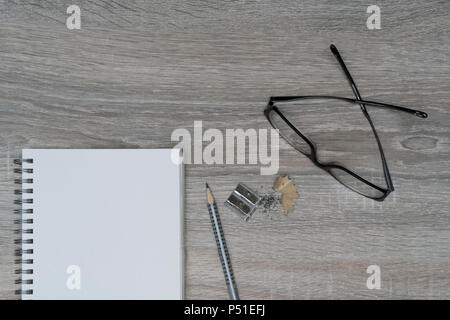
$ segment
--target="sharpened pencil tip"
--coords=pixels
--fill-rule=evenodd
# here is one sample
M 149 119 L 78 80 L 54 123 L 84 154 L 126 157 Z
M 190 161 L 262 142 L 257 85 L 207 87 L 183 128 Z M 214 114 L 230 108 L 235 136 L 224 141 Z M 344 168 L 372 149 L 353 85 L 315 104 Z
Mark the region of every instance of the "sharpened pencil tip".
M 214 202 L 214 198 L 208 184 L 206 182 L 206 187 L 207 199 L 209 204 L 213 204 Z
M 206 188 L 209 188 L 209 186 L 207 182 L 206 184 Z

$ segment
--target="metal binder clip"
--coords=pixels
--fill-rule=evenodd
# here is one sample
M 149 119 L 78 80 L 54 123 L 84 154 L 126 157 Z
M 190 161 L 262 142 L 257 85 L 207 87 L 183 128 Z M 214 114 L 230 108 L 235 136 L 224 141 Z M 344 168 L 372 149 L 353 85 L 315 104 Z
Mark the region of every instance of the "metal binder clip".
M 234 211 L 245 221 L 247 221 L 256 209 L 259 202 L 261 198 L 253 191 L 240 182 L 235 190 L 231 194 L 227 200 L 225 201 L 225 205 L 230 208 Z

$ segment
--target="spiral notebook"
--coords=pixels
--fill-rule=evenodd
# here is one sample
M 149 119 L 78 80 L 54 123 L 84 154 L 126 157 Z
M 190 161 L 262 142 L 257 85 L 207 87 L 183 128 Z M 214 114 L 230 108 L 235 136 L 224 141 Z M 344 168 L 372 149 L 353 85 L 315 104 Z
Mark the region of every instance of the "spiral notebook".
M 18 292 L 25 299 L 182 299 L 183 293 L 183 167 L 177 159 L 178 150 L 166 149 L 112 149 L 80 150 L 54 149 L 24 149 L 15 171 L 23 176 L 15 181 L 22 186 L 16 193 L 23 195 L 16 201 L 22 208 L 15 210 L 21 215 L 22 237 L 17 242 L 22 244 L 22 249 L 18 250 L 21 278 L 17 281 L 22 287 Z

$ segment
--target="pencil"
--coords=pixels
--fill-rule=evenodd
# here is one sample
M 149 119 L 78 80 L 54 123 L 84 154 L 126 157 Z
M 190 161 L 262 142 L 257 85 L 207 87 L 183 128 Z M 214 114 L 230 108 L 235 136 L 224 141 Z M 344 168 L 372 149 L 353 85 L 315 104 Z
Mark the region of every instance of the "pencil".
M 228 288 L 228 292 L 231 300 L 239 300 L 239 299 L 229 255 L 221 224 L 220 217 L 218 212 L 216 203 L 208 184 L 206 183 L 207 200 L 208 204 L 208 209 L 215 237 L 219 255 L 221 262 L 225 278 L 226 283 Z

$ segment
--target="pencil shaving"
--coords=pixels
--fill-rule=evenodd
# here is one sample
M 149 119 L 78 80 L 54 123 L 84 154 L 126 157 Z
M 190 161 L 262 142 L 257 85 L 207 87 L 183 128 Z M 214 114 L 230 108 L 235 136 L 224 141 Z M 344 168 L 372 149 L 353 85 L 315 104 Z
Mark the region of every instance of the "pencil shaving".
M 297 188 L 294 183 L 292 178 L 291 180 L 287 175 L 285 176 L 281 176 L 277 178 L 273 186 L 273 189 L 279 191 L 281 194 L 281 199 L 283 210 L 286 214 L 293 210 L 294 204 L 293 200 L 299 198 L 298 191 L 297 193 Z

